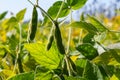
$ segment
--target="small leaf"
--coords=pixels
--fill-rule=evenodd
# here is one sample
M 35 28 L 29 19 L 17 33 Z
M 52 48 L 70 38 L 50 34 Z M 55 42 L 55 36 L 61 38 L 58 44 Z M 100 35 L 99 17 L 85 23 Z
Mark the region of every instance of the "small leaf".
M 100 73 L 100 69 L 97 67 L 99 66 L 95 66 L 97 65 L 91 63 L 88 61 L 87 60 L 86 66 L 84 70 L 83 77 L 87 79 L 88 80 L 104 80 L 101 72 Z
M 16 14 L 16 18 L 19 22 L 23 20 L 26 10 L 26 8 L 20 11 Z
M 10 80 L 34 80 L 34 73 L 33 72 L 29 72 L 27 73 L 23 73 L 13 76 L 14 77 L 7 79 Z
M 90 23 L 85 22 L 81 21 L 75 21 L 77 22 L 73 22 L 69 25 L 68 26 L 76 28 L 82 28 L 86 30 L 90 33 L 92 34 L 96 34 L 98 32 L 96 28 Z
M 63 2 L 64 1 L 59 1 L 55 2 L 48 10 L 47 13 L 54 19 L 55 19 L 58 13 L 61 6 Z M 65 1 L 62 9 L 58 17 L 59 18 L 65 17 L 66 16 L 70 13 L 70 9 L 68 9 L 67 3 L 66 4 Z M 43 24 L 44 26 L 48 21 L 49 23 L 49 20 L 47 16 L 45 16 Z
M 32 43 L 30 44 L 25 44 L 24 47 L 29 51 L 31 56 L 36 60 L 36 62 L 45 67 L 49 69 L 56 69 L 58 66 L 60 62 L 60 58 L 59 53 L 55 47 L 50 47 L 52 48 L 48 51 L 46 51 L 45 45 L 41 43 Z
M 17 25 L 15 24 L 19 21 L 15 18 L 17 17 L 12 17 L 5 23 L 10 26 L 13 25 Z
M 80 45 L 79 45 L 75 48 L 80 52 L 82 52 L 80 53 L 86 57 L 86 58 L 91 60 L 97 56 L 98 56 L 98 52 L 91 44 L 85 43 Z
M 0 20 L 1 20 L 5 17 L 8 12 L 6 11 L 0 14 Z
M 96 27 L 99 32 L 103 32 L 107 30 L 108 30 L 102 23 L 95 18 L 91 16 L 88 16 L 89 18 L 90 23 Z
M 67 0 L 68 5 L 74 10 L 76 10 L 84 6 L 87 1 L 88 0 Z

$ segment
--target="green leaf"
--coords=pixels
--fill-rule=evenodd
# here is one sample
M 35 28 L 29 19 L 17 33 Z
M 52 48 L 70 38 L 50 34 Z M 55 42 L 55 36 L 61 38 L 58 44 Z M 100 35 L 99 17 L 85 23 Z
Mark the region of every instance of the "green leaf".
M 0 14 L 0 20 L 1 20 L 5 17 L 8 12 L 6 11 Z
M 83 43 L 87 43 L 94 44 L 95 43 L 94 40 L 93 42 L 94 34 L 92 34 L 88 33 L 83 39 Z
M 18 23 L 18 19 L 17 21 L 16 17 L 12 17 L 5 23 L 10 26 L 15 25 Z
M 29 72 L 27 73 L 23 73 L 13 76 L 14 77 L 7 79 L 10 80 L 34 80 L 34 73 L 33 72 Z
M 119 79 L 115 74 L 109 79 L 112 80 L 119 80 Z
M 63 2 L 64 1 L 59 1 L 55 2 L 48 10 L 47 13 L 54 19 L 55 19 L 58 13 L 61 6 Z M 62 9 L 58 17 L 61 18 L 66 16 L 70 13 L 70 9 L 68 9 L 67 3 L 64 2 L 63 8 Z M 48 18 L 49 17 L 45 16 L 43 25 L 47 23 L 48 22 L 49 22 Z
M 80 45 L 79 45 L 75 48 L 80 52 L 82 52 L 80 53 L 86 57 L 86 58 L 91 60 L 97 56 L 98 56 L 98 52 L 91 44 L 85 43 Z
M 74 10 L 76 10 L 84 6 L 87 1 L 88 0 L 67 0 L 68 5 Z
M 87 60 L 85 59 L 77 59 L 75 62 L 77 73 L 78 75 L 82 76 L 84 69 L 86 65 Z
M 53 76 L 53 73 L 49 71 L 50 70 L 43 67 L 38 67 L 36 70 L 36 76 L 35 80 L 51 80 Z
M 25 44 L 24 47 L 29 51 L 31 56 L 36 60 L 36 62 L 45 67 L 49 69 L 56 69 L 58 66 L 60 62 L 60 58 L 59 53 L 55 47 L 50 47 L 52 48 L 48 51 L 46 51 L 46 48 L 44 44 L 40 43 L 32 43 L 28 44 Z
M 92 34 L 96 34 L 98 32 L 96 28 L 90 23 L 85 22 L 81 21 L 75 21 L 77 22 L 73 22 L 69 25 L 67 26 L 78 28 L 82 28 L 86 30 L 90 33 Z
M 20 11 L 16 14 L 16 18 L 19 22 L 22 21 L 26 12 L 26 8 Z
M 97 65 L 96 67 L 96 65 L 91 63 L 88 61 L 87 60 L 86 66 L 84 70 L 83 77 L 87 79 L 88 80 L 104 80 L 102 74 L 99 69 Z
M 90 23 L 96 27 L 99 32 L 103 32 L 107 30 L 108 30 L 102 23 L 95 18 L 91 16 L 88 16 L 89 18 Z
M 120 57 L 117 52 L 113 49 L 112 49 L 108 51 L 103 53 L 99 56 L 92 60 L 94 63 L 99 64 L 111 65 L 115 66 L 119 66 L 120 64 Z
M 88 80 L 79 76 L 75 77 L 71 76 L 64 76 L 65 78 L 65 80 Z

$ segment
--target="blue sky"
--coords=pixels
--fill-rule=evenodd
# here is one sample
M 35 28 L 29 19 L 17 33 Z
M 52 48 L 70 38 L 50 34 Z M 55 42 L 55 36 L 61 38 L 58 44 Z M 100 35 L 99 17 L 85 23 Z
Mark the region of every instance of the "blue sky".
M 30 16 L 32 12 L 32 8 L 33 6 L 26 0 L 0 0 L 0 13 L 1 13 L 5 11 L 9 11 L 9 12 L 6 17 L 10 17 L 10 12 L 13 12 L 15 14 L 21 10 L 25 8 L 27 8 L 27 11 L 25 16 L 25 20 L 30 19 Z M 51 6 L 54 2 L 55 1 L 57 0 L 39 0 L 39 3 L 42 8 L 46 10 L 50 7 L 48 6 Z M 37 0 L 32 0 L 30 1 L 34 2 Z
M 6 17 L 10 17 L 10 12 L 13 12 L 15 14 L 19 11 L 25 8 L 27 8 L 27 11 L 25 16 L 25 20 L 30 19 L 31 18 L 32 8 L 33 6 L 26 0 L 1 0 L 0 3 L 0 13 L 4 12 L 5 11 L 9 11 L 9 12 Z M 42 8 L 46 10 L 56 1 L 58 0 L 39 0 L 39 4 Z M 105 2 L 110 1 L 112 0 L 103 0 L 99 2 Z M 32 0 L 30 1 L 34 2 L 37 0 Z M 88 0 L 88 2 L 91 2 L 93 0 Z M 41 17 L 39 14 L 40 19 Z M 40 14 L 40 10 L 39 13 Z

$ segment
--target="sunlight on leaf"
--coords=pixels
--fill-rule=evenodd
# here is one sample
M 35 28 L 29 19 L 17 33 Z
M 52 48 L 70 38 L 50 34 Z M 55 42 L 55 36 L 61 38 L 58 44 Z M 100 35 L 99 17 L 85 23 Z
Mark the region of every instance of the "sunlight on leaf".
M 94 25 L 97 29 L 98 31 L 103 32 L 107 30 L 108 30 L 102 23 L 95 18 L 91 16 L 88 15 L 90 23 Z
M 69 26 L 68 24 L 68 27 L 78 28 L 82 28 L 86 30 L 90 33 L 93 34 L 95 34 L 99 31 L 90 23 L 89 23 L 81 21 L 74 21 L 76 22 L 72 22 Z
M 22 21 L 26 12 L 26 8 L 20 11 L 16 14 L 16 18 L 19 22 Z
M 58 52 L 55 47 L 53 47 L 48 51 L 44 50 L 46 49 L 44 44 L 38 43 L 33 43 L 29 44 L 25 44 L 25 48 L 29 51 L 31 55 L 36 61 L 38 63 L 43 66 L 44 66 L 49 69 L 56 69 L 58 66 L 60 62 L 60 57 Z

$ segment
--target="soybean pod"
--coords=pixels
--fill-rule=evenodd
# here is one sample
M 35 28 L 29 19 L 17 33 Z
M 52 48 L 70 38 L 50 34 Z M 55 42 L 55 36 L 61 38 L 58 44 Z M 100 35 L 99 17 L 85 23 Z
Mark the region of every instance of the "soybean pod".
M 35 37 L 36 32 L 37 28 L 38 18 L 38 13 L 36 9 L 36 6 L 34 6 L 32 14 L 32 16 L 30 28 L 30 40 L 33 40 Z
M 51 48 L 53 40 L 54 40 L 54 38 L 53 34 L 50 34 L 49 39 L 48 37 L 48 41 L 46 49 L 49 50 Z
M 60 31 L 58 22 L 55 21 L 54 23 L 55 25 L 55 38 L 57 46 L 58 49 L 61 54 L 65 54 L 65 49 L 62 42 L 61 32 Z

